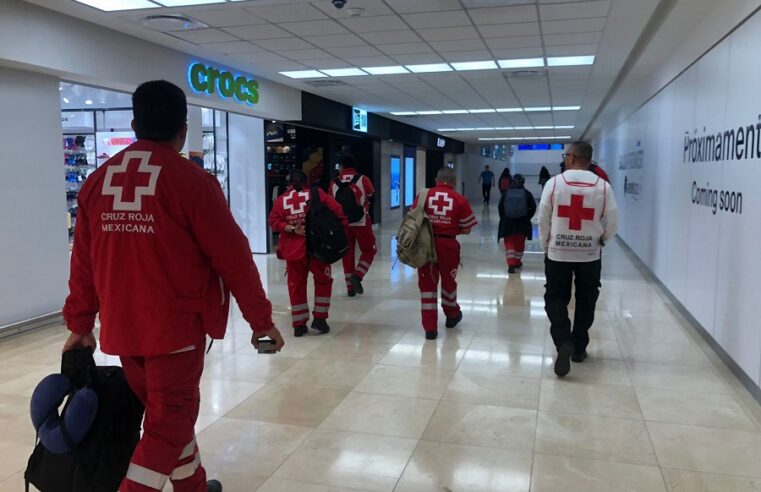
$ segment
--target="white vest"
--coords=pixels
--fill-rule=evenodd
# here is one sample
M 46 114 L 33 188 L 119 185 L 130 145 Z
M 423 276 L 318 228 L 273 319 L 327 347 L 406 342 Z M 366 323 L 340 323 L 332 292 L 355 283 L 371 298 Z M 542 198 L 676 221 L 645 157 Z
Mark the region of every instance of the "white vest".
M 605 230 L 602 221 L 606 211 L 606 194 L 610 185 L 604 180 L 591 172 L 567 172 L 555 177 L 552 184 L 551 202 L 552 212 L 548 250 L 548 256 L 551 260 L 566 262 L 588 262 L 600 259 L 601 255 L 602 240 Z

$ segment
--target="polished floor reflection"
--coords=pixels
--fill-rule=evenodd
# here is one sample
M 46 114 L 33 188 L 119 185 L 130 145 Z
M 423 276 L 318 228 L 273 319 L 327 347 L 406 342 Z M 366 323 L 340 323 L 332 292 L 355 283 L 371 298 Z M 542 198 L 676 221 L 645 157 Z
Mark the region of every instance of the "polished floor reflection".
M 757 492 L 761 491 L 761 409 L 701 339 L 681 320 L 658 289 L 641 274 L 617 243 L 605 249 L 603 286 L 587 362 L 573 365 L 571 375 L 559 381 L 552 370 L 554 352 L 543 307 L 543 272 L 540 254 L 527 254 L 523 273 L 507 277 L 503 251 L 494 238 L 498 215 L 492 206 L 473 235 L 464 239 L 459 294 L 465 320 L 454 330 L 441 329 L 438 341 L 425 341 L 420 323 L 416 272 L 394 261 L 391 228 L 379 232 L 380 253 L 365 283 L 366 295 L 350 299 L 344 295 L 342 281 L 335 284 L 329 336 L 287 337 L 287 347 L 279 356 L 257 355 L 249 344 L 250 332 L 236 313 L 227 339 L 211 348 L 201 389 L 204 399 L 197 427 L 202 454 L 209 473 L 222 479 L 227 492 L 347 492 L 351 491 L 458 492 Z M 46 374 L 56 370 L 65 333 L 59 326 L 0 342 L 0 491 L 23 490 L 22 471 L 35 438 L 28 416 L 28 399 L 35 384 Z M 282 263 L 271 256 L 257 258 L 277 314 L 277 323 L 289 333 L 288 301 Z M 116 362 L 100 354 L 101 363 Z

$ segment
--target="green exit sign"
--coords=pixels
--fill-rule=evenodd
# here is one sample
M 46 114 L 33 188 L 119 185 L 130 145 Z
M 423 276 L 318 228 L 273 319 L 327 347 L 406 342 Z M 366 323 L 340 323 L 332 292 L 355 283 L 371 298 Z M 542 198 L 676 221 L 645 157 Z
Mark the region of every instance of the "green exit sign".
M 232 72 L 199 62 L 192 62 L 188 68 L 188 79 L 190 87 L 195 93 L 211 95 L 217 94 L 223 99 L 231 99 L 237 102 L 253 106 L 259 102 L 260 97 L 258 80 L 245 76 L 233 74 Z

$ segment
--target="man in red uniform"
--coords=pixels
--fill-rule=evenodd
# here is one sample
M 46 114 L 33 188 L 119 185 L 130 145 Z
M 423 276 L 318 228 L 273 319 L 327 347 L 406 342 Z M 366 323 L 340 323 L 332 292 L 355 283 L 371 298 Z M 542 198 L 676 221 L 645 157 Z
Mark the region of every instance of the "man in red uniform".
M 206 335 L 223 339 L 227 324 L 230 290 L 236 298 L 243 315 L 254 331 L 252 341 L 255 347 L 265 335 L 276 341 L 276 351 L 285 345 L 273 323 L 271 305 L 265 294 L 247 240 L 233 218 L 216 178 L 179 155 L 187 134 L 187 104 L 183 90 L 165 81 L 143 83 L 133 95 L 133 125 L 138 141 L 108 161 L 88 178 L 79 196 L 79 215 L 71 263 L 70 292 L 62 313 L 71 334 L 63 350 L 86 346 L 95 349 L 94 322 L 99 313 L 101 322 L 100 339 L 103 352 L 120 356 L 128 383 L 145 407 L 144 433 L 134 453 L 120 492 L 160 491 L 170 479 L 175 492 L 219 492 L 223 489 L 217 480 L 207 482 L 193 431 L 200 405 L 199 383 L 203 369 Z
M 269 217 L 269 223 L 274 231 L 280 233 L 277 249 L 278 258 L 285 260 L 287 265 L 287 281 L 292 312 L 292 322 L 295 336 L 300 337 L 308 333 L 307 324 L 310 317 L 307 296 L 307 287 L 308 273 L 312 272 L 315 288 L 315 293 L 312 328 L 324 334 L 331 330 L 327 322 L 333 283 L 331 265 L 309 256 L 307 251 L 306 232 L 306 219 L 309 209 L 310 193 L 306 174 L 299 170 L 293 170 L 290 175 L 290 185 L 286 192 L 276 199 Z M 340 205 L 329 195 L 321 189 L 317 188 L 321 202 L 336 214 L 343 224 L 344 229 L 348 229 L 348 222 Z
M 339 175 L 331 184 L 331 194 L 337 198 L 341 186 L 348 186 L 353 193 L 356 204 L 364 210 L 363 218 L 349 224 L 348 237 L 349 248 L 348 252 L 343 258 L 343 270 L 349 297 L 364 293 L 362 282 L 370 267 L 377 252 L 375 235 L 372 228 L 372 221 L 369 214 L 370 199 L 373 195 L 375 190 L 370 179 L 356 171 L 354 157 L 350 155 L 344 155 L 339 162 Z M 355 264 L 355 252 L 357 242 L 361 253 L 359 262 Z
M 441 305 L 446 317 L 446 328 L 454 328 L 462 319 L 462 313 L 457 301 L 457 289 L 456 276 L 460 261 L 460 245 L 455 236 L 461 234 L 468 234 L 477 223 L 475 216 L 469 203 L 464 197 L 455 191 L 456 175 L 453 169 L 444 167 L 438 171 L 435 187 L 430 189 L 425 199 L 425 211 L 432 224 L 437 258 L 437 264 L 427 264 L 418 269 L 419 288 L 421 293 L 421 310 L 423 327 L 429 340 L 436 339 L 438 335 L 437 326 L 438 313 L 437 302 L 437 287 L 441 276 Z

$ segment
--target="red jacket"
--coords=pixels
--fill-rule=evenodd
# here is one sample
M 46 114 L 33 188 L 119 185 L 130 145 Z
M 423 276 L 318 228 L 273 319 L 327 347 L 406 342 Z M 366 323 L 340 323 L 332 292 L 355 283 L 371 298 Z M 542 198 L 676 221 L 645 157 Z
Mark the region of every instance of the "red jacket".
M 356 197 L 357 203 L 365 209 L 365 216 L 362 220 L 349 224 L 352 226 L 364 226 L 372 223 L 369 214 L 370 203 L 369 199 L 374 195 L 375 191 L 372 181 L 365 175 L 361 175 L 361 178 L 354 184 L 350 186 Z M 345 183 L 352 181 L 356 175 L 361 174 L 352 168 L 343 168 L 336 179 Z M 334 179 L 330 186 L 330 193 L 334 198 L 340 188 Z
M 437 182 L 436 186 L 429 189 L 425 204 L 425 211 L 431 222 L 434 234 L 450 235 L 454 236 L 462 233 L 462 230 L 471 228 L 478 224 L 476 217 L 469 203 L 465 197 L 458 193 L 450 186 Z M 412 206 L 417 206 L 417 196 Z
M 274 231 L 280 233 L 277 249 L 277 257 L 281 259 L 295 261 L 303 259 L 307 254 L 306 237 L 290 232 L 286 232 L 286 228 L 290 229 L 290 226 L 305 225 L 307 214 L 309 210 L 310 189 L 297 190 L 290 186 L 287 191 L 278 197 L 275 201 L 269 217 L 269 223 Z M 330 195 L 318 188 L 321 202 L 336 214 L 343 225 L 344 229 L 348 229 L 348 221 L 340 204 Z
M 588 170 L 592 172 L 607 182 L 609 182 L 609 178 L 607 174 L 600 166 L 596 164 L 591 164 L 593 165 L 590 165 Z
M 100 313 L 102 350 L 110 355 L 145 356 L 166 354 L 197 344 L 205 335 L 223 339 L 227 324 L 230 289 L 236 298 L 244 317 L 257 333 L 272 328 L 272 307 L 264 292 L 248 241 L 234 220 L 216 178 L 182 157 L 166 144 L 141 140 L 116 155 L 89 177 L 79 195 L 78 218 L 71 261 L 70 290 L 63 312 L 68 329 L 80 335 L 92 332 L 96 315 Z

